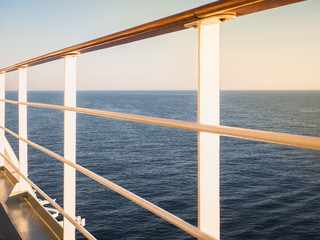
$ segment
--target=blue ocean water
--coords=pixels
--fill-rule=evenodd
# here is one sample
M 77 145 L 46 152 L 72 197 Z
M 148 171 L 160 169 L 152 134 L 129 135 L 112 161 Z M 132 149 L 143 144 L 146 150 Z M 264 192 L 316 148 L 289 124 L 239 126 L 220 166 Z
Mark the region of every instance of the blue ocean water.
M 221 137 L 221 239 L 320 239 L 320 153 L 315 151 L 225 137 Z M 87 115 L 77 114 L 77 162 L 87 168 L 171 212 L 192 224 L 197 225 L 197 133 Z M 306 135 L 320 137 L 320 91 L 221 91 L 221 124 L 225 125 Z M 195 239 L 182 231 L 80 173 L 77 173 L 77 214 L 86 219 L 86 228 L 99 239 Z M 192 91 L 93 91 L 91 92 L 78 92 L 77 106 L 81 107 L 189 121 L 196 121 L 197 105 L 197 93 Z M 63 156 L 63 111 L 28 107 L 28 135 L 29 139 Z M 63 184 L 63 164 L 29 146 L 29 177 L 62 206 Z M 63 92 L 28 92 L 28 101 L 63 105 Z M 6 104 L 6 126 L 18 133 L 17 106 Z M 8 140 L 18 154 L 18 142 L 7 134 Z M 17 92 L 7 92 L 7 99 L 17 99 Z M 77 234 L 77 239 L 84 239 L 81 234 Z

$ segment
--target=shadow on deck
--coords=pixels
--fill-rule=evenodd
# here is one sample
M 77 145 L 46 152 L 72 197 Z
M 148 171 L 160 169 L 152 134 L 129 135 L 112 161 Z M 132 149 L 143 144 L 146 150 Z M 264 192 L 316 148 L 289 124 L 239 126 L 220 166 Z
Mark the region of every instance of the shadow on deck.
M 5 239 L 28 239 L 32 240 L 43 239 L 49 239 L 51 240 L 62 239 L 62 227 L 44 208 L 36 199 L 33 195 L 28 192 L 22 192 L 10 197 L 10 195 L 16 183 L 15 179 L 9 170 L 5 167 L 0 167 L 0 240 Z

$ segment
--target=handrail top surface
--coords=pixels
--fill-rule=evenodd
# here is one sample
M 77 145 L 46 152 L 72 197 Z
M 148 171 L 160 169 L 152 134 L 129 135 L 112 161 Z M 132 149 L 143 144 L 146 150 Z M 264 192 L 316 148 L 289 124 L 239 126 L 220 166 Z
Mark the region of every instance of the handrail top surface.
M 265 10 L 290 4 L 304 1 L 306 0 L 223 0 L 219 0 L 214 2 L 161 19 L 157 20 L 125 30 L 109 35 L 86 42 L 66 48 L 44 55 L 4 68 L 0 69 L 0 73 L 9 72 L 22 68 L 33 66 L 59 59 L 64 56 L 77 53 L 78 54 L 94 51 L 144 39 L 181 30 L 186 29 L 184 25 L 207 17 L 219 14 L 235 14 L 237 17 Z

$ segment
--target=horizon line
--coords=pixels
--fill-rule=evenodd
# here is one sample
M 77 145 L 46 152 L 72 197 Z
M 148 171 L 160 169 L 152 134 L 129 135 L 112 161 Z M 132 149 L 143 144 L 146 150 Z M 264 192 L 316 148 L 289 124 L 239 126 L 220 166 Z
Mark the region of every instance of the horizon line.
M 92 91 L 96 92 L 113 91 L 128 91 L 126 92 L 135 91 L 181 91 L 199 91 L 196 89 L 139 89 L 116 89 L 96 90 L 87 90 L 79 89 L 81 90 L 77 90 L 77 92 L 86 92 Z M 320 91 L 320 89 L 220 89 L 220 91 Z M 28 90 L 28 92 L 64 92 L 64 90 Z M 6 92 L 18 92 L 18 90 L 6 90 Z

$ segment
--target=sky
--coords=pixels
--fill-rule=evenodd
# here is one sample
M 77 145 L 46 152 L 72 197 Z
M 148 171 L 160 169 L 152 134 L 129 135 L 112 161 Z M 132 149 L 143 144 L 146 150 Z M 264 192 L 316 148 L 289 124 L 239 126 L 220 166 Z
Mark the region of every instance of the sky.
M 240 17 L 235 20 L 221 24 L 220 45 L 220 86 L 222 90 L 320 90 L 320 0 L 309 0 L 303 2 Z M 64 48 L 107 35 L 212 2 L 203 0 L 103 0 L 28 0 L 1 1 L 0 28 L 0 68 L 2 68 Z M 189 29 L 178 32 L 81 55 L 77 58 L 77 90 L 197 90 L 197 29 Z M 64 63 L 63 59 L 28 68 L 28 90 L 64 90 Z M 18 72 L 6 73 L 6 90 L 17 90 L 18 80 Z

